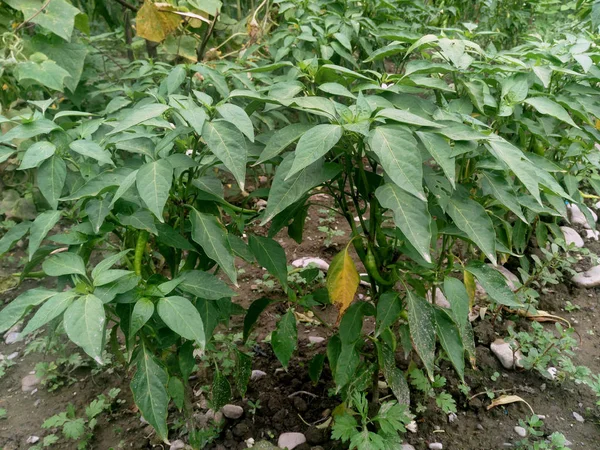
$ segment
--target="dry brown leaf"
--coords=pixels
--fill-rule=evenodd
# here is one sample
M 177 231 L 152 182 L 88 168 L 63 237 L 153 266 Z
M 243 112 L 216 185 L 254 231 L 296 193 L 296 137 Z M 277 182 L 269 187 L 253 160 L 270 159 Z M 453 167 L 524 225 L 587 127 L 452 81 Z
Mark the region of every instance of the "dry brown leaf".
M 155 4 L 148 0 L 146 0 L 143 5 L 139 10 L 136 16 L 136 32 L 138 36 L 152 42 L 161 42 L 179 26 L 182 18 L 173 12 L 161 11 Z
M 539 322 L 564 322 L 571 329 L 571 323 L 566 319 L 559 316 L 553 315 L 545 311 L 539 310 L 538 309 L 536 313 L 532 313 L 522 309 L 517 311 L 518 315 Z
M 327 287 L 331 301 L 339 307 L 339 311 L 337 323 L 339 323 L 345 311 L 352 302 L 357 291 L 360 279 L 359 274 L 348 250 L 349 244 L 345 248 L 334 257 L 330 265 L 327 275 Z
M 530 404 L 522 398 L 516 395 L 503 395 L 493 400 L 489 406 L 487 406 L 487 411 L 497 406 L 499 406 L 518 402 L 522 402 L 526 404 L 530 409 L 532 414 L 535 414 Z

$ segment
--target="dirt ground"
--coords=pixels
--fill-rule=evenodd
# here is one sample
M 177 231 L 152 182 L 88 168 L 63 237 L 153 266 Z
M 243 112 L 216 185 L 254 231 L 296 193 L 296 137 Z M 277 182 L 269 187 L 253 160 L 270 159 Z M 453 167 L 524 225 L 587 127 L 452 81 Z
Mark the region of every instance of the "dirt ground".
M 545 379 L 535 372 L 504 370 L 488 347 L 495 338 L 507 336 L 506 324 L 493 325 L 487 320 L 474 322 L 479 370 L 467 369 L 466 380 L 471 392 L 466 396 L 459 392 L 457 378 L 449 364 L 441 363 L 441 373 L 449 380 L 448 389 L 457 401 L 458 415 L 452 423 L 436 408 L 433 400 L 413 395 L 413 401 L 420 401 L 431 407 L 423 414 L 417 415 L 417 433 L 408 432 L 404 439 L 418 450 L 427 449 L 430 442 L 439 442 L 448 450 L 481 450 L 510 448 L 519 438 L 513 428 L 531 413 L 523 403 L 517 403 L 487 410 L 490 401 L 485 394 L 486 389 L 519 395 L 528 402 L 536 413 L 545 416 L 545 433 L 562 432 L 571 443 L 571 449 L 600 450 L 600 417 L 593 392 L 587 387 L 568 382 L 560 384 Z M 268 343 L 262 342 L 285 309 L 284 304 L 274 304 L 262 315 L 258 325 L 253 368 L 267 372 L 265 377 L 251 382 L 245 399 L 231 402 L 244 407 L 244 415 L 238 420 L 226 420 L 221 436 L 205 448 L 218 450 L 247 448 L 247 439 L 276 441 L 281 432 L 303 432 L 309 441 L 296 449 L 342 449 L 348 446 L 329 439 L 329 430 L 316 428 L 326 421 L 340 400 L 329 394 L 333 384 L 326 364 L 319 384 L 315 385 L 309 379 L 307 367 L 314 354 L 325 352 L 326 342 L 311 345 L 308 336 L 328 337 L 332 332 L 324 326 L 299 322 L 298 327 L 298 349 L 287 372 L 282 369 Z M 32 371 L 38 361 L 51 361 L 54 356 L 35 353 L 24 356 L 25 341 L 7 345 L 1 340 L 0 353 L 5 356 L 19 351 L 15 363 L 0 380 L 0 407 L 7 411 L 6 417 L 0 420 L 0 448 L 4 450 L 27 449 L 32 446 L 26 440 L 34 435 L 42 438 L 51 431 L 40 428 L 45 419 L 66 409 L 71 402 L 81 415 L 86 405 L 98 395 L 116 387 L 122 389 L 119 398 L 124 402 L 115 406 L 113 414 L 101 414 L 90 445 L 94 449 L 129 448 L 133 449 L 168 448 L 157 442 L 150 426 L 141 422 L 129 391 L 129 374 L 123 369 L 115 366 L 111 372 L 93 375 L 89 368 L 78 369 L 74 374 L 78 382 L 49 393 L 41 384 L 35 392 L 21 392 L 21 380 Z M 542 295 L 539 306 L 570 321 L 581 340 L 574 362 L 588 367 L 595 373 L 600 373 L 600 291 L 579 289 L 567 282 Z M 324 249 L 324 234 L 316 229 L 325 215 L 315 206 L 310 211 L 303 244 L 299 245 L 282 232 L 277 237 L 291 261 L 302 256 L 318 256 L 329 262 L 337 250 L 336 245 Z M 261 269 L 239 261 L 244 272 L 240 277 L 240 289 L 235 301 L 245 308 L 261 296 L 278 297 L 281 293 L 258 282 L 265 272 Z M 201 369 L 193 381 L 196 395 L 193 400 L 198 419 L 206 414 L 206 401 L 198 388 L 209 383 L 210 374 Z M 2 294 L 6 303 L 23 290 L 36 286 L 36 281 L 27 281 L 18 289 Z M 0 277 L 8 275 L 18 255 L 11 259 L 4 258 L 0 263 Z M 333 307 L 326 307 L 319 313 L 326 322 L 333 324 L 337 313 Z M 347 229 L 340 222 L 330 225 L 346 231 L 346 236 L 334 237 L 333 242 L 341 245 L 347 241 Z M 240 332 L 242 323 L 237 317 L 230 322 L 231 331 Z M 512 318 L 518 328 L 528 328 L 529 324 L 523 319 Z M 570 312 L 563 310 L 567 300 L 581 308 Z M 410 362 L 397 355 L 398 366 L 405 370 Z M 75 444 L 61 443 L 51 447 L 62 449 L 77 448 Z M 573 411 L 586 418 L 583 424 L 574 418 Z M 255 414 L 251 414 L 251 403 L 261 404 Z M 590 250 L 600 253 L 600 245 L 593 243 Z M 180 438 L 176 431 L 169 436 L 172 440 Z M 495 371 L 501 375 L 493 380 Z M 173 410 L 172 418 L 178 420 Z

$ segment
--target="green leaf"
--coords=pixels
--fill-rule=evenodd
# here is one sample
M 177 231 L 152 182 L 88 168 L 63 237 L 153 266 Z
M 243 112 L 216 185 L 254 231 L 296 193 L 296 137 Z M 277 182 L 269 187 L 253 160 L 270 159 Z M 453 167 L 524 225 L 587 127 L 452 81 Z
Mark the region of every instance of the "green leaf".
M 192 225 L 192 239 L 202 247 L 206 254 L 220 265 L 223 270 L 235 285 L 237 285 L 237 273 L 234 262 L 234 256 L 227 238 L 227 234 L 224 228 L 215 216 L 198 212 L 197 210 L 193 209 L 190 218 Z
M 54 155 L 56 149 L 55 145 L 47 141 L 41 141 L 33 144 L 27 149 L 24 155 L 18 170 L 23 170 L 37 167 L 44 161 Z
M 473 366 L 475 363 L 475 350 L 474 335 L 472 327 L 468 317 L 470 309 L 470 301 L 469 296 L 463 283 L 456 278 L 446 277 L 444 280 L 444 293 L 451 306 L 451 313 L 453 318 L 459 329 L 464 349 L 466 350 Z
M 438 308 L 434 308 L 435 313 L 436 327 L 439 340 L 450 361 L 455 368 L 462 382 L 464 383 L 464 370 L 465 366 L 464 361 L 464 349 L 459 331 L 455 324 L 446 311 Z
M 219 159 L 232 174 L 243 192 L 244 189 L 247 157 L 248 152 L 245 139 L 241 132 L 235 126 L 228 122 L 223 120 L 212 120 L 214 121 L 204 123 L 203 132 L 203 137 L 212 153 Z
M 183 383 L 179 378 L 175 377 L 170 377 L 168 384 L 168 391 L 169 395 L 173 400 L 173 401 L 180 412 L 183 408 L 185 399 L 185 389 Z
M 376 328 L 375 337 L 377 337 L 387 328 L 394 324 L 400 316 L 403 310 L 403 306 L 400 297 L 396 292 L 391 291 L 383 293 L 377 303 L 376 324 Z
M 419 253 L 427 262 L 431 262 L 430 250 L 431 236 L 431 217 L 427 207 L 427 203 L 420 200 L 409 194 L 396 185 L 391 183 L 387 183 L 376 190 L 375 194 L 380 204 L 385 208 L 391 209 L 394 214 L 394 221 L 396 225 Z
M 121 117 L 124 117 L 113 130 L 106 134 L 108 136 L 113 135 L 128 129 L 145 121 L 159 116 L 169 109 L 169 106 L 161 104 L 146 104 L 129 110 L 125 110 L 121 111 Z
M 529 223 L 528 222 L 524 215 L 521 207 L 517 199 L 513 189 L 508 183 L 506 177 L 483 170 L 480 172 L 482 183 L 482 188 L 484 195 L 490 195 L 498 201 L 500 205 L 504 206 L 514 213 L 515 215 L 525 223 Z
M 243 340 L 245 343 L 248 339 L 260 315 L 274 300 L 262 297 L 256 300 L 251 304 L 244 318 L 243 336 Z
M 103 199 L 92 199 L 85 205 L 85 210 L 88 215 L 89 220 L 95 233 L 98 233 L 107 216 L 110 214 L 110 201 L 107 197 Z
M 111 201 L 108 208 L 111 210 L 116 202 L 118 200 L 135 184 L 137 176 L 138 170 L 135 170 L 125 177 L 120 184 Z
M 145 420 L 153 426 L 159 436 L 164 442 L 168 442 L 168 429 L 166 421 L 169 398 L 166 387 L 168 383 L 168 374 L 166 370 L 156 362 L 155 358 L 151 355 L 143 344 L 137 360 L 136 372 L 131 381 L 131 388 L 135 403 L 139 408 Z
M 286 291 L 288 287 L 287 282 L 287 260 L 285 252 L 281 245 L 274 240 L 269 238 L 251 234 L 249 237 L 249 246 L 258 263 L 276 277 Z
M 378 157 L 386 173 L 394 183 L 411 194 L 424 201 L 426 198 L 423 189 L 422 183 L 423 173 L 421 156 L 416 141 L 408 128 L 400 125 L 377 126 L 371 133 L 369 139 L 369 145 L 371 149 Z
M 495 265 L 496 263 L 496 234 L 491 220 L 482 205 L 475 201 L 455 194 L 449 201 L 447 212 L 454 222 L 456 226 L 468 236 Z
M 11 129 L 7 132 L 1 135 L 0 136 L 0 143 L 5 142 L 10 142 L 14 139 L 29 139 L 43 134 L 47 134 L 60 127 L 53 122 L 46 119 L 38 119 L 31 122 L 26 122 Z
M 302 135 L 296 147 L 294 161 L 286 176 L 285 180 L 288 180 L 295 174 L 306 168 L 326 154 L 330 149 L 334 147 L 341 138 L 343 133 L 343 129 L 340 125 L 322 124 L 313 127 Z
M 579 128 L 572 119 L 566 110 L 559 104 L 548 98 L 544 97 L 535 97 L 526 99 L 525 102 L 535 108 L 539 113 L 551 116 L 570 125 L 574 127 Z
M 70 41 L 75 22 L 75 17 L 82 12 L 64 0 L 53 0 L 47 4 L 41 0 L 6 0 L 6 3 L 10 6 L 21 11 L 24 17 L 31 22 L 36 24 L 61 37 L 66 41 Z
M 505 278 L 500 272 L 480 261 L 472 259 L 466 267 L 466 270 L 475 276 L 489 297 L 496 303 L 513 308 L 523 308 L 524 306 L 518 299 L 508 286 Z
M 360 338 L 363 325 L 363 319 L 364 315 L 371 315 L 372 304 L 364 302 L 357 302 L 348 307 L 346 312 L 341 319 L 338 332 L 342 345 L 356 343 Z
M 360 362 L 360 355 L 356 347 L 356 342 L 349 344 L 341 344 L 340 352 L 335 367 L 334 378 L 338 391 L 350 382 L 354 377 Z
M 111 268 L 115 264 L 122 260 L 124 256 L 132 250 L 125 250 L 113 255 L 107 257 L 95 266 L 91 273 L 92 278 L 95 278 L 103 272 Z
M 86 276 L 85 264 L 82 258 L 77 254 L 69 252 L 63 252 L 50 257 L 42 265 L 43 271 L 49 276 L 58 276 L 76 274 Z
M 106 150 L 101 147 L 96 143 L 92 141 L 84 140 L 78 140 L 72 142 L 69 146 L 72 150 L 81 155 L 87 157 L 97 160 L 101 164 L 115 165 L 112 160 L 110 152 Z
M 32 224 L 28 221 L 24 221 L 11 227 L 2 237 L 0 240 L 0 256 L 1 256 L 10 250 L 14 244 L 26 235 L 30 228 Z
M 205 334 L 202 319 L 198 311 L 188 299 L 179 296 L 163 297 L 157 302 L 157 312 L 166 325 L 181 336 L 187 339 L 195 341 L 200 348 L 204 350 L 205 342 Z
M 217 300 L 221 298 L 231 297 L 237 294 L 227 286 L 227 284 L 212 274 L 207 272 L 196 270 L 182 272 L 178 278 L 180 281 L 178 285 L 178 288 L 195 296 L 209 300 Z
M 94 286 L 103 286 L 118 280 L 126 276 L 133 274 L 134 272 L 128 270 L 118 269 L 108 270 L 104 271 L 99 274 L 94 278 L 93 283 Z
M 287 156 L 278 167 L 270 190 L 266 209 L 260 225 L 262 226 L 271 220 L 275 216 L 300 199 L 311 189 L 328 180 L 336 176 L 339 172 L 339 167 L 335 165 L 325 164 L 320 160 L 310 165 L 297 173 L 288 179 L 287 175 L 294 161 L 294 153 Z
M 276 328 L 272 333 L 271 342 L 272 347 L 275 354 L 285 369 L 287 369 L 289 361 L 294 351 L 297 347 L 297 333 L 296 320 L 293 309 L 289 309 L 285 315 L 281 317 Z
M 247 354 L 240 351 L 241 350 L 235 349 L 236 359 L 236 364 L 234 374 L 235 383 L 239 394 L 242 398 L 244 398 L 251 375 L 252 371 L 252 357 Z
M 250 118 L 246 112 L 240 107 L 233 104 L 227 103 L 216 106 L 216 110 L 224 120 L 232 124 L 252 142 L 254 142 L 254 127 Z
M 37 63 L 32 61 L 21 62 L 17 64 L 13 72 L 15 77 L 19 83 L 24 84 L 22 81 L 27 80 L 27 81 L 31 80 L 56 91 L 62 91 L 65 83 L 65 79 L 71 75 L 68 72 L 53 61 L 49 60 L 46 60 L 41 63 Z
M 67 167 L 65 161 L 57 155 L 53 155 L 53 156 L 41 163 L 41 165 L 38 169 L 37 174 L 37 180 L 40 191 L 50 206 L 55 210 L 58 206 L 58 202 L 61 196 L 63 188 L 65 184 L 67 173 Z
M 338 83 L 330 82 L 328 83 L 324 83 L 318 86 L 318 89 L 322 91 L 336 96 L 340 96 L 354 99 L 357 97 L 353 93 L 349 91 L 346 87 Z
M 314 356 L 311 361 L 309 367 L 309 376 L 311 380 L 314 384 L 318 383 L 319 379 L 320 379 L 323 368 L 325 358 L 325 354 L 319 353 Z
M 163 211 L 165 205 L 168 199 L 173 179 L 173 170 L 171 164 L 164 159 L 153 162 L 147 163 L 139 169 L 136 178 L 136 185 L 140 196 L 150 211 L 158 218 L 160 222 L 164 222 Z
M 430 379 L 434 380 L 435 345 L 436 339 L 433 308 L 426 300 L 409 290 L 407 291 L 406 300 L 408 312 L 408 319 L 411 338 L 414 348 L 421 359 L 426 369 Z
M 438 164 L 450 182 L 453 188 L 455 187 L 455 160 L 452 156 L 452 149 L 448 143 L 443 137 L 436 134 L 429 133 L 418 131 L 416 134 L 423 143 L 427 150 Z
M 129 226 L 139 230 L 143 230 L 147 231 L 152 234 L 156 235 L 158 234 L 158 230 L 155 223 L 155 219 L 153 214 L 146 210 L 139 210 L 128 216 L 124 216 L 120 214 L 117 216 L 122 225 Z
M 222 372 L 217 369 L 214 374 L 212 387 L 211 392 L 211 408 L 215 411 L 221 409 L 224 405 L 228 403 L 231 398 L 231 387 L 229 382 Z
M 20 295 L 12 301 L 0 311 L 0 333 L 4 333 L 22 318 L 29 309 L 42 303 L 52 297 L 58 294 L 56 291 L 52 291 L 40 288 L 35 288 L 27 291 Z
M 29 260 L 30 261 L 49 231 L 54 227 L 61 217 L 61 211 L 47 211 L 42 213 L 35 219 L 30 228 L 30 234 L 28 250 Z
M 184 65 L 178 65 L 172 69 L 166 79 L 167 93 L 170 95 L 177 91 L 186 78 L 186 70 Z
M 431 127 L 434 128 L 442 128 L 443 126 L 417 115 L 410 112 L 406 110 L 402 110 L 393 108 L 384 108 L 377 113 L 376 117 L 381 117 L 392 120 L 394 121 L 411 125 Z
M 16 151 L 16 149 L 15 149 L 0 145 L 0 163 L 2 163 L 8 160 Z
M 408 384 L 401 370 L 396 365 L 395 355 L 393 350 L 383 341 L 378 341 L 377 345 L 379 361 L 379 365 L 383 370 L 384 376 L 394 395 L 400 404 L 410 405 L 410 392 Z
M 65 311 L 71 304 L 78 294 L 73 290 L 59 293 L 49 298 L 39 309 L 27 324 L 27 326 L 23 329 L 22 334 L 24 336 L 38 329 L 57 317 Z
M 64 314 L 64 328 L 70 340 L 80 347 L 92 358 L 99 364 L 103 364 L 102 359 L 102 352 L 105 336 L 105 313 L 102 301 L 97 297 L 91 294 L 88 294 L 74 301 L 67 309 Z

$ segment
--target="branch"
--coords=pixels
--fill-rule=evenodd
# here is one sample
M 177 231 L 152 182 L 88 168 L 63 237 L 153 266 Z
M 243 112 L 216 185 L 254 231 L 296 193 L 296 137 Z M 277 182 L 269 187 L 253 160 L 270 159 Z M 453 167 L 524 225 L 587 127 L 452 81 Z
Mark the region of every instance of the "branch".
M 133 5 L 129 3 L 124 0 L 116 0 L 117 2 L 126 8 L 134 12 L 138 12 L 138 8 Z
M 202 60 L 204 54 L 205 48 L 212 33 L 214 29 L 217 19 L 218 21 L 219 12 L 217 11 L 213 20 L 207 32 L 205 37 L 197 51 L 197 61 L 200 63 Z
M 15 32 L 22 28 L 25 25 L 35 18 L 38 15 L 49 5 L 51 0 L 47 0 L 37 12 L 33 14 L 30 18 L 27 19 L 18 26 L 15 30 Z

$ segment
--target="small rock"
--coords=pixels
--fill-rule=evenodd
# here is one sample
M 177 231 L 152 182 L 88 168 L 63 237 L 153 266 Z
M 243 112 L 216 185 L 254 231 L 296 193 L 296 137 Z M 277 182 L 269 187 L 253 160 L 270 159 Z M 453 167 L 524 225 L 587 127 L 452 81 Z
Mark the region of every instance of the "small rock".
M 7 336 L 12 333 L 17 333 L 21 331 L 23 326 L 23 324 L 22 322 L 18 322 L 18 323 L 14 325 L 5 332 L 3 336 L 6 339 Z
M 243 408 L 237 405 L 228 404 L 224 406 L 221 410 L 223 414 L 226 418 L 234 420 L 238 419 L 242 416 L 244 411 Z
M 305 268 L 312 264 L 317 267 L 321 270 L 326 271 L 329 269 L 329 263 L 320 258 L 312 257 L 303 257 L 298 259 L 297 259 L 292 262 L 292 266 L 297 267 L 301 267 Z
M 436 288 L 435 295 L 435 304 L 443 308 L 450 309 L 451 307 L 450 303 L 448 301 L 442 291 L 438 288 Z M 427 292 L 426 296 L 427 300 L 431 303 L 432 303 L 432 291 L 431 289 Z
M 562 226 L 560 228 L 563 233 L 567 245 L 573 244 L 577 247 L 580 248 L 584 247 L 584 242 L 580 235 L 573 228 Z
M 526 429 L 520 426 L 515 426 L 514 429 L 515 433 L 521 437 L 525 438 L 527 436 L 527 432 Z
M 254 438 L 249 438 L 244 441 L 247 447 L 250 448 L 254 447 L 255 442 Z
M 305 435 L 308 443 L 312 445 L 322 444 L 326 443 L 329 439 L 329 431 L 326 429 L 320 429 L 315 426 L 312 426 L 306 430 Z
M 386 382 L 379 380 L 378 383 L 378 389 L 382 391 L 384 391 L 388 389 L 388 384 Z
M 435 443 L 430 443 L 428 447 L 431 450 L 442 450 L 443 448 L 443 444 L 441 443 L 433 442 Z
M 42 380 L 35 375 L 29 374 L 22 379 L 22 391 L 25 392 L 31 392 L 35 390 L 35 386 L 39 384 Z
M 600 238 L 600 232 L 596 230 L 589 229 L 585 229 L 586 237 L 587 239 L 592 240 L 598 241 Z
M 567 207 L 570 220 L 572 224 L 577 224 L 582 226 L 585 228 L 591 228 L 585 216 L 577 204 L 571 204 L 567 206 Z M 598 220 L 598 216 L 594 212 L 590 210 L 590 212 L 595 222 Z
M 181 440 L 176 440 L 172 442 L 169 448 L 169 450 L 180 450 L 185 448 L 185 443 Z
M 239 422 L 233 429 L 233 435 L 239 438 L 244 437 L 249 430 L 249 426 L 245 423 L 243 422 Z
M 405 428 L 409 431 L 413 433 L 416 433 L 418 428 L 417 424 L 415 420 L 412 420 Z
M 573 416 L 577 422 L 584 423 L 585 421 L 585 420 L 579 413 L 575 412 L 573 412 Z
M 506 342 L 502 339 L 498 339 L 490 345 L 490 350 L 494 353 L 505 369 L 513 369 L 514 367 L 521 368 L 523 367 L 521 361 L 523 358 L 523 354 L 518 350 L 514 353 L 510 344 Z
M 12 360 L 17 358 L 19 355 L 19 353 L 17 352 L 13 352 L 12 354 L 8 355 L 6 359 L 8 360 Z
M 324 337 L 316 336 L 309 336 L 308 339 L 310 343 L 314 344 L 318 344 L 324 342 L 325 338 Z
M 324 418 L 326 418 L 330 416 L 331 412 L 331 410 L 329 409 L 324 410 L 321 414 L 321 417 Z
M 252 370 L 250 379 L 253 381 L 260 379 L 267 375 L 264 371 L 258 370 Z
M 448 422 L 450 423 L 454 423 L 457 419 L 458 418 L 457 414 L 453 413 L 450 413 L 448 416 Z
M 402 444 L 400 448 L 400 450 L 416 450 L 415 447 L 409 444 Z
M 40 439 L 40 437 L 36 436 L 29 436 L 26 441 L 26 443 L 30 444 L 34 444 L 38 442 Z
M 289 450 L 291 450 L 300 445 L 306 442 L 306 438 L 304 434 L 296 432 L 288 432 L 280 435 L 278 441 L 278 446 L 282 449 L 286 448 Z
M 597 265 L 584 272 L 578 273 L 572 277 L 572 282 L 579 287 L 588 288 L 600 286 L 600 265 Z
M 5 343 L 8 345 L 12 344 L 21 340 L 21 336 L 20 332 L 10 332 L 5 338 Z
M 482 424 L 480 423 L 479 422 L 476 426 L 477 429 L 481 431 L 484 431 L 484 428 Z
M 307 411 L 308 410 L 308 406 L 305 400 L 297 396 L 293 398 L 293 403 L 294 407 L 298 412 L 303 413 Z

